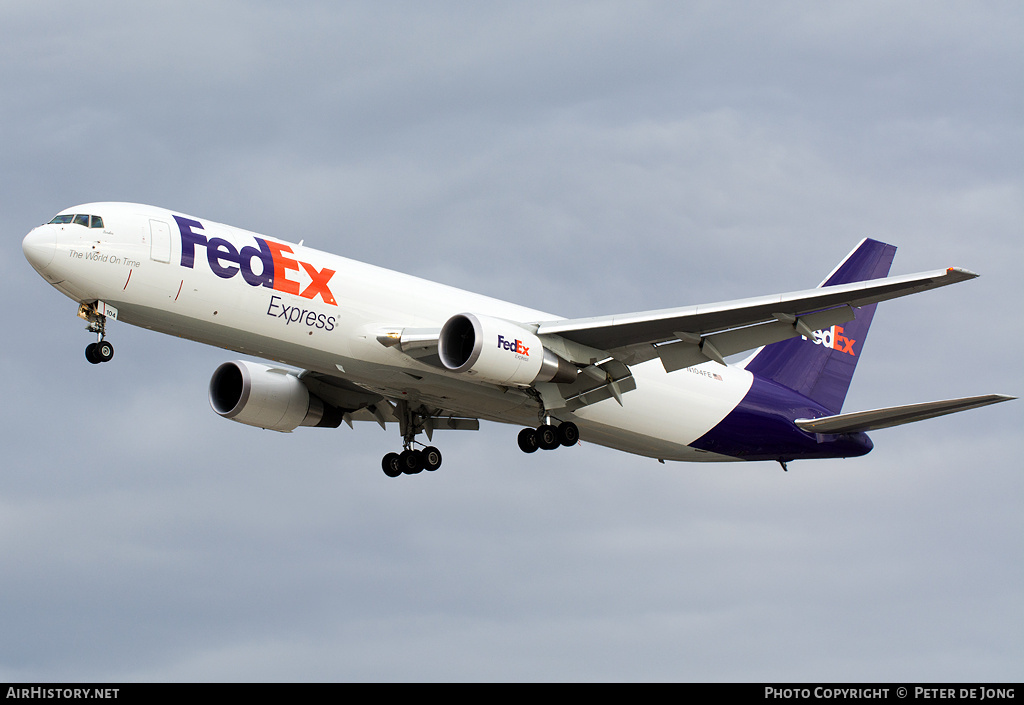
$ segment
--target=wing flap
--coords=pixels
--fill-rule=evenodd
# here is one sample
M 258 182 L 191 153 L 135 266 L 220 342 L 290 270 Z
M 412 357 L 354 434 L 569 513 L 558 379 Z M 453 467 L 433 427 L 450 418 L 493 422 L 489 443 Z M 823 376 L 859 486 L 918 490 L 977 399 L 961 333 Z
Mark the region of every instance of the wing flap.
M 795 424 L 805 431 L 834 434 L 872 431 L 968 410 L 1015 399 L 1015 397 L 999 394 L 990 394 L 978 396 L 928 402 L 834 415 L 816 419 L 796 419 Z
M 724 365 L 724 357 L 765 345 L 801 335 L 809 337 L 816 331 L 853 320 L 856 315 L 850 305 L 836 308 L 798 317 L 776 314 L 780 320 L 770 323 L 763 323 L 701 337 L 693 334 L 677 333 L 681 341 L 656 346 L 654 350 L 668 372 L 713 360 Z

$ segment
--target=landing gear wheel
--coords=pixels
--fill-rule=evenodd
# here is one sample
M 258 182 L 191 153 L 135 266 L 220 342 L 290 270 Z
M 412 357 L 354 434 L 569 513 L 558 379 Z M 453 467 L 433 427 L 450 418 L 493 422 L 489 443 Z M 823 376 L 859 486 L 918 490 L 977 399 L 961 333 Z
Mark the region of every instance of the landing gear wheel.
M 557 428 L 560 444 L 567 447 L 575 445 L 579 439 L 579 431 L 577 426 L 571 422 L 562 422 Z
M 107 362 L 111 360 L 114 354 L 114 350 L 112 344 L 109 342 L 104 340 L 97 343 L 95 349 L 95 356 L 98 358 L 99 362 Z
M 423 470 L 423 460 L 421 452 L 413 449 L 409 449 L 402 452 L 399 457 L 399 465 L 404 473 L 410 475 L 417 474 Z
M 552 450 L 559 447 L 560 443 L 558 431 L 556 427 L 552 425 L 546 424 L 539 427 L 536 431 L 536 438 L 537 446 L 545 450 Z
M 520 449 L 525 453 L 534 453 L 538 448 L 537 435 L 534 429 L 524 428 L 519 432 L 517 441 Z
M 439 450 L 436 447 L 430 446 L 420 452 L 424 469 L 431 472 L 437 470 L 440 466 L 442 462 L 442 456 Z
M 96 343 L 92 343 L 86 346 L 85 355 L 88 361 L 93 364 L 97 364 L 109 361 L 113 356 L 114 352 L 112 344 L 104 340 Z
M 385 455 L 382 460 L 382 468 L 385 474 L 389 477 L 395 478 L 402 474 L 402 469 L 400 466 L 400 456 L 396 453 L 391 452 Z

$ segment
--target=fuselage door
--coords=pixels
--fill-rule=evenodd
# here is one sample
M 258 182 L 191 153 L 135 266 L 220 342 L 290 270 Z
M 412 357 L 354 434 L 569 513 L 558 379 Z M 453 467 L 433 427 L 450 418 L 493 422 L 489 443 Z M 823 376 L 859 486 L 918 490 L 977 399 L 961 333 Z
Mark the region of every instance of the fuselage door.
M 168 224 L 162 221 L 154 220 L 150 220 L 151 248 L 151 259 L 160 262 L 169 263 L 171 255 L 171 246 L 170 229 Z

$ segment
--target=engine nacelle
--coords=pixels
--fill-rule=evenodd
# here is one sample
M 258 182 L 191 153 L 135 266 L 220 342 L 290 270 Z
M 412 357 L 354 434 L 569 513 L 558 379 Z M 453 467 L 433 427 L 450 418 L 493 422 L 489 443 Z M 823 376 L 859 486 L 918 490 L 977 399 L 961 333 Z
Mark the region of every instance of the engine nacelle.
M 438 354 L 443 365 L 453 372 L 464 373 L 495 384 L 510 386 L 529 386 L 543 382 L 570 383 L 576 380 L 578 369 L 554 353 L 544 348 L 539 337 L 517 324 L 500 319 L 463 313 L 451 317 L 442 327 L 438 342 Z
M 297 376 L 286 371 L 257 363 L 241 361 L 223 363 L 215 371 L 210 381 L 209 398 L 213 410 L 224 418 L 265 429 L 289 432 L 300 426 L 338 427 L 342 419 L 342 412 L 314 396 Z

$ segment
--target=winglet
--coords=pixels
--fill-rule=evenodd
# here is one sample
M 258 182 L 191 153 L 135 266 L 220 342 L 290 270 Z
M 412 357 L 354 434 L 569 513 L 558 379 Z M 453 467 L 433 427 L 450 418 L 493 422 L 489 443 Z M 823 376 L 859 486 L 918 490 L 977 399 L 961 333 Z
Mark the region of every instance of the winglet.
M 980 276 L 979 274 L 965 268 L 953 267 L 948 267 L 946 271 L 948 275 L 956 276 L 957 280 L 960 281 L 976 278 Z

